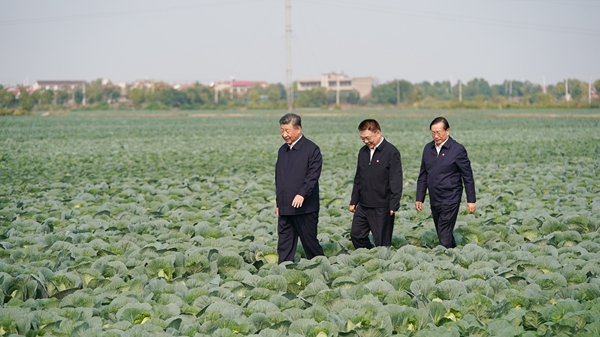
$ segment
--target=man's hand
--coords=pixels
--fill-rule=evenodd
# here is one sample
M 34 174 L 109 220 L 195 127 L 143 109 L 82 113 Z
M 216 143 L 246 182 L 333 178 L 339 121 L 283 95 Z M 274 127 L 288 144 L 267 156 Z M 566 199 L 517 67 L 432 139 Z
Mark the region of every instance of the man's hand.
M 295 208 L 299 208 L 302 207 L 304 199 L 304 197 L 300 195 L 296 195 L 293 200 L 292 202 L 292 206 Z
M 350 205 L 349 207 L 349 211 L 352 213 L 354 213 L 356 209 L 356 205 Z
M 390 216 L 394 215 L 395 213 L 395 211 L 394 210 L 390 210 Z
M 416 201 L 415 203 L 415 207 L 418 212 L 422 211 L 422 205 L 423 203 L 419 201 Z
M 467 209 L 469 214 L 472 214 L 476 209 L 476 203 L 467 203 Z
M 276 207 L 276 216 L 279 217 L 279 214 L 278 207 Z

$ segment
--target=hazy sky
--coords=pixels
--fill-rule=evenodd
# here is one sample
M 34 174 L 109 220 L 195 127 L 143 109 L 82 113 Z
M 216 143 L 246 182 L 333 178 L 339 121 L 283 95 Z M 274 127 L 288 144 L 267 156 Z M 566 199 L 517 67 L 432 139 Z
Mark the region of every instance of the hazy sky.
M 542 83 L 544 75 L 547 84 L 555 84 L 569 77 L 584 81 L 600 79 L 600 0 L 292 0 L 293 79 L 318 78 L 322 73 L 341 72 L 354 77 L 372 77 L 380 83 L 402 78 L 411 82 L 483 79 L 495 85 L 511 79 Z M 133 82 L 138 79 L 152 79 L 175 83 L 203 83 L 235 79 L 286 83 L 285 0 L 127 0 L 82 1 L 78 0 L 38 0 L 16 1 L 0 0 L 0 85 L 31 83 L 37 80 L 91 80 L 105 78 L 115 82 Z

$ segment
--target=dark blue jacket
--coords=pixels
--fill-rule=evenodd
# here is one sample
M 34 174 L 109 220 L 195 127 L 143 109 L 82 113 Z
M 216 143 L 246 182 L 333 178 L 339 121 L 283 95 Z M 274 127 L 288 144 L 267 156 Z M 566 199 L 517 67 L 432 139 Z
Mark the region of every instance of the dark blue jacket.
M 384 138 L 383 142 L 375 149 L 372 159 L 370 161 L 370 149 L 365 145 L 359 150 L 357 166 L 351 198 L 350 205 L 360 205 L 364 207 L 377 208 L 383 208 L 396 211 L 399 209 L 399 204 L 402 194 L 403 180 L 403 176 L 400 153 L 396 147 L 390 143 Z
M 423 202 L 428 189 L 431 206 L 439 206 L 460 203 L 464 184 L 468 203 L 476 203 L 475 186 L 471 166 L 466 149 L 452 138 L 448 136 L 448 139 L 440 151 L 439 156 L 436 152 L 434 140 L 424 147 L 420 171 L 417 182 L 416 201 Z
M 301 139 L 295 144 L 290 151 L 288 144 L 284 144 L 279 148 L 276 166 L 275 178 L 276 190 L 276 202 L 280 215 L 289 215 L 304 214 L 319 211 L 319 188 L 318 181 L 321 173 L 322 165 L 322 157 L 318 146 L 303 135 Z M 296 195 L 300 195 L 304 197 L 303 207 L 295 208 L 291 205 L 293 200 Z

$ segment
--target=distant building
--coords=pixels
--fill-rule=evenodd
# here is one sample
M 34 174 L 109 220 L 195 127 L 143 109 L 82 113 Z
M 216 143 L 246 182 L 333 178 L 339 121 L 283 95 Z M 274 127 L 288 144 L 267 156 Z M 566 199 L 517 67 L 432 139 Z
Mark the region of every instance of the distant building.
M 191 89 L 195 87 L 195 84 L 176 84 L 172 87 L 177 90 L 182 90 Z
M 18 94 L 20 92 L 21 88 L 22 87 L 9 85 L 8 86 L 4 86 L 3 89 L 4 90 L 8 92 L 10 92 L 14 94 Z M 31 87 L 28 87 L 28 91 L 31 92 Z
M 155 81 L 151 80 L 138 80 L 134 82 L 134 84 L 130 87 L 133 89 L 146 89 L 153 88 L 155 84 Z
M 229 92 L 235 94 L 244 94 L 250 89 L 257 86 L 264 88 L 268 87 L 268 83 L 264 81 L 242 81 L 230 80 L 232 81 L 212 82 L 209 86 L 213 88 L 217 91 L 224 91 Z
M 361 98 L 369 97 L 371 94 L 373 84 L 372 79 L 367 77 L 363 78 L 355 78 L 340 74 L 331 73 L 322 75 L 320 79 L 302 79 L 297 81 L 297 91 L 304 91 L 319 87 L 334 91 L 338 90 L 338 85 L 340 91 L 349 91 L 354 90 L 358 92 Z
M 123 82 L 116 82 L 114 83 L 110 82 L 110 84 L 115 85 L 113 86 L 119 87 L 122 93 L 126 91 L 127 87 L 127 83 Z M 105 85 L 104 83 L 103 85 Z
M 73 90 L 84 85 L 85 85 L 86 81 L 68 80 L 39 80 L 34 83 L 33 88 L 34 91 L 39 89 L 52 90 Z

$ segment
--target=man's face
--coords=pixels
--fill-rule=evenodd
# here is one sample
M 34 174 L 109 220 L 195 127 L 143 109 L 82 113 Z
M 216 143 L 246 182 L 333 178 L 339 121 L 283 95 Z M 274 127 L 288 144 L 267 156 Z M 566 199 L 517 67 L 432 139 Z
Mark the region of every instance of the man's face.
M 444 122 L 440 122 L 431 126 L 431 134 L 434 141 L 437 146 L 441 144 L 445 141 L 446 141 L 450 133 L 450 127 L 446 130 L 444 130 Z
M 363 142 L 369 149 L 373 149 L 380 143 L 381 139 L 381 132 L 378 130 L 374 132 L 370 130 L 362 130 L 364 131 L 360 131 L 360 137 Z
M 296 140 L 298 140 L 301 134 L 301 129 L 303 129 L 299 126 L 294 127 L 291 122 L 288 124 L 281 124 L 280 127 L 281 135 L 285 143 L 289 145 L 293 144 Z

